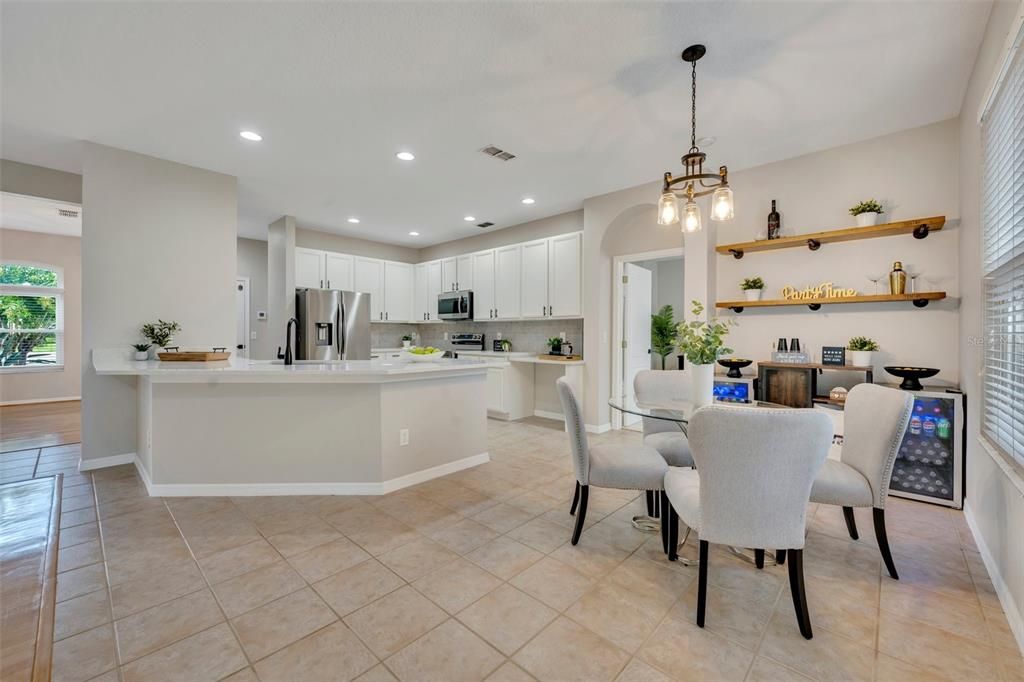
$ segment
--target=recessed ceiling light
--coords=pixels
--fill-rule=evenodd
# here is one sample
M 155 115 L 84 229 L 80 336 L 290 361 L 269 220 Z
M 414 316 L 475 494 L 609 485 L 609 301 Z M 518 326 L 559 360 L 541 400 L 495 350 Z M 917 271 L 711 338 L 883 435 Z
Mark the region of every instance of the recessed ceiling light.
M 415 155 L 413 153 L 406 151 L 401 151 L 396 154 L 397 158 L 404 161 L 411 161 L 415 159 Z
M 420 233 L 416 231 L 412 231 L 408 233 L 409 235 L 414 237 L 420 235 Z
M 346 221 L 353 224 L 357 224 L 360 223 L 360 219 L 356 217 L 349 217 Z
M 254 131 L 247 130 L 243 130 L 238 134 L 244 139 L 249 141 L 258 142 L 263 140 L 262 136 Z
M 534 199 L 530 197 L 526 197 L 521 200 L 521 203 L 527 205 L 531 205 L 535 203 L 535 199 Z
M 464 217 L 464 221 L 468 222 L 472 222 L 476 220 L 475 216 L 468 215 Z

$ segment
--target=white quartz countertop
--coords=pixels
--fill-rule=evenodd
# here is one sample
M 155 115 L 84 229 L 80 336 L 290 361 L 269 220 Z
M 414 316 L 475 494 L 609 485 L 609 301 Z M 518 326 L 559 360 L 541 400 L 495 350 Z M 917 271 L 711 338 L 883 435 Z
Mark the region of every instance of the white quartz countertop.
M 534 353 L 513 351 L 509 352 L 487 351 L 456 351 L 460 357 L 481 357 L 489 359 L 496 359 L 505 360 L 509 362 L 516 362 L 538 364 L 547 364 L 567 366 L 577 366 L 585 364 L 583 360 L 553 360 L 541 357 Z
M 127 357 L 125 352 L 119 349 L 97 349 L 92 352 L 92 362 L 95 372 L 100 375 L 145 376 L 157 381 L 246 381 L 296 383 L 308 382 L 367 383 L 484 373 L 491 364 L 482 359 L 462 358 L 456 359 L 444 358 L 427 362 L 379 359 L 375 360 L 322 362 L 297 361 L 292 365 L 284 365 L 282 361 L 258 361 L 232 356 L 229 360 L 217 362 L 164 362 L 157 360 L 135 361 Z

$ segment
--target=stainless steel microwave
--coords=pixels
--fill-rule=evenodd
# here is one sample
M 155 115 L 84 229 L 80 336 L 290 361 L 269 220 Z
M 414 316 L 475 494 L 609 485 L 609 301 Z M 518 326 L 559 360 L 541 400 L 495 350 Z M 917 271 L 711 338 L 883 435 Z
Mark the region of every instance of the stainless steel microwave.
M 438 319 L 443 320 L 468 320 L 473 319 L 473 292 L 469 290 L 445 292 L 438 295 Z

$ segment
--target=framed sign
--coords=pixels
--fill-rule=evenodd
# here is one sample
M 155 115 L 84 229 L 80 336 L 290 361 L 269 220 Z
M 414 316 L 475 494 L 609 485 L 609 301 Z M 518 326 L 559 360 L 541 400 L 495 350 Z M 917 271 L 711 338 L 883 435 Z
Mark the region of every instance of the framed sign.
M 846 364 L 845 353 L 845 347 L 826 347 L 822 347 L 821 361 L 823 365 L 838 365 L 843 366 Z

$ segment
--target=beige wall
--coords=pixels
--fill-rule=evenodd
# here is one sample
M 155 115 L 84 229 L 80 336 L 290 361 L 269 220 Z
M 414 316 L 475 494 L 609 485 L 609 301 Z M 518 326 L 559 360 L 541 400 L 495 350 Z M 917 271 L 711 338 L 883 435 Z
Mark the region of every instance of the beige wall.
M 343 253 L 370 258 L 410 263 L 418 263 L 419 250 L 417 249 L 382 243 L 330 233 L 321 232 L 296 226 L 295 235 L 295 246 Z
M 76 174 L 7 160 L 0 160 L 0 191 L 32 196 L 43 197 L 73 203 L 82 203 L 82 177 Z
M 268 263 L 267 242 L 253 239 L 237 238 L 237 275 L 249 278 L 250 296 L 249 316 L 250 322 L 250 330 L 256 334 L 256 338 L 248 341 L 250 358 L 260 360 L 273 359 L 276 350 L 267 319 L 258 320 L 256 312 L 267 310 L 267 271 Z
M 418 255 L 418 262 L 425 262 L 499 247 L 583 230 L 583 210 L 577 210 L 537 220 L 498 230 L 484 231 L 474 236 L 430 246 L 419 250 Z
M 63 270 L 64 286 L 64 369 L 52 371 L 14 372 L 6 371 L 0 375 L 0 404 L 80 397 L 81 393 L 81 238 L 0 228 L 0 257 L 3 261 L 24 262 L 57 266 Z
M 116 346 L 129 351 L 129 344 L 140 339 L 139 326 L 156 318 L 179 321 L 183 330 L 174 340 L 183 347 L 233 346 L 235 338 L 235 290 L 237 222 L 236 178 L 229 176 L 86 142 L 83 149 L 83 234 L 82 238 L 83 306 L 83 398 L 82 435 L 84 460 L 129 454 L 136 451 L 136 391 L 134 377 L 97 376 L 90 365 L 91 350 Z
M 959 334 L 960 342 L 959 353 L 963 388 L 967 394 L 967 479 L 966 502 L 968 516 L 1011 625 L 1015 629 L 1018 642 L 1024 652 L 1024 473 L 1005 458 L 982 447 L 979 440 L 980 373 L 982 366 L 982 338 L 980 235 L 981 142 L 977 116 L 992 77 L 1002 60 L 1004 43 L 1014 17 L 1021 5 L 1015 1 L 995 3 L 961 110 L 959 133 L 959 189 L 962 215 L 959 269 L 962 283 Z M 985 581 L 985 590 L 993 587 Z

